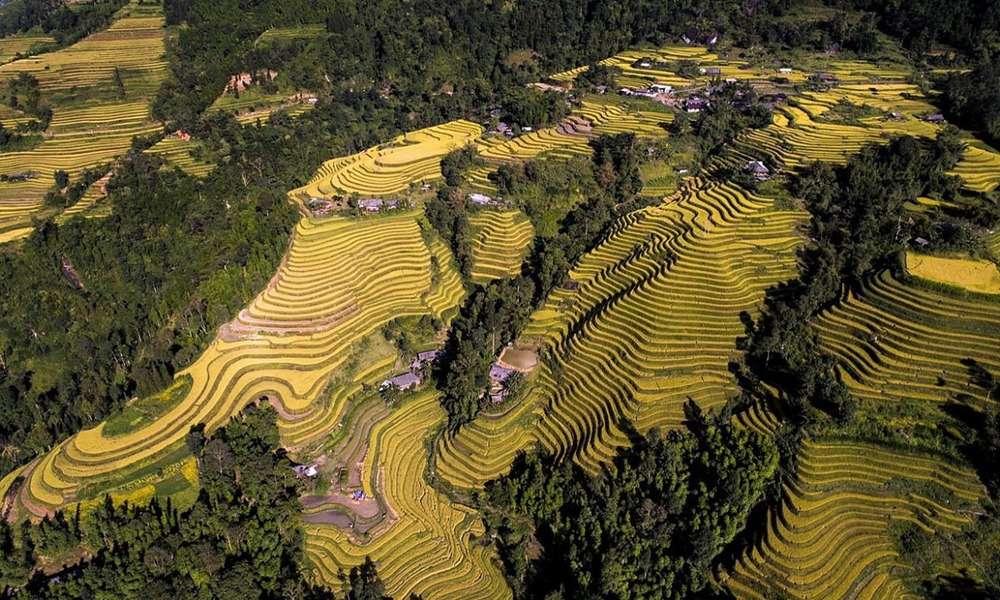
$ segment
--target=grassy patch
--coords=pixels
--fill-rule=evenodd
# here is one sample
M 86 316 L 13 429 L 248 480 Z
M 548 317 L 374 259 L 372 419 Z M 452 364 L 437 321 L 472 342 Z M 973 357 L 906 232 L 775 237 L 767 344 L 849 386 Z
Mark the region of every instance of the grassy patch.
M 882 116 L 886 113 L 880 109 L 864 104 L 859 105 L 842 98 L 827 111 L 815 118 L 816 121 L 833 124 L 857 126 L 865 126 L 861 119 L 868 119 Z
M 118 414 L 108 420 L 103 431 L 105 435 L 113 437 L 133 432 L 151 423 L 175 406 L 187 395 L 191 388 L 192 381 L 189 376 L 182 376 L 174 384 L 162 392 L 134 401 Z
M 167 447 L 152 460 L 114 473 L 108 478 L 93 482 L 82 486 L 78 493 L 78 497 L 82 500 L 87 500 L 97 498 L 111 491 L 121 491 L 127 489 L 136 489 L 163 479 L 164 477 L 182 469 L 184 460 L 190 458 L 191 454 L 184 438 Z

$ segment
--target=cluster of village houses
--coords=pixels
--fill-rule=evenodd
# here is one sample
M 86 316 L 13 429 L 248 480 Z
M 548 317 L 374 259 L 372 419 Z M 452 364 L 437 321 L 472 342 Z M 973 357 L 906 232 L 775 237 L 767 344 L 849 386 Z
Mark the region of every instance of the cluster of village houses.
M 407 372 L 385 380 L 380 384 L 379 389 L 381 391 L 394 387 L 402 391 L 414 389 L 420 385 L 423 381 L 425 367 L 433 365 L 437 360 L 441 353 L 441 349 L 435 349 L 419 352 L 411 362 Z
M 400 391 L 414 390 L 424 382 L 425 368 L 434 364 L 442 354 L 440 349 L 419 352 L 410 364 L 408 371 L 385 380 L 379 386 L 380 392 L 394 387 Z M 489 373 L 490 383 L 489 398 L 494 403 L 502 402 L 506 396 L 507 390 L 506 385 L 512 375 L 518 371 L 512 368 L 504 366 L 495 361 L 491 366 Z

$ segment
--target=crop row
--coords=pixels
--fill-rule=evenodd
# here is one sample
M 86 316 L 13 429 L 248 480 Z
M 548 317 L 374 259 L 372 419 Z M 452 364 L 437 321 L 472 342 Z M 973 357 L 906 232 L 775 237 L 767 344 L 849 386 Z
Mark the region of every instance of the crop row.
M 454 121 L 449 123 L 401 135 L 392 141 L 351 156 L 332 159 L 323 164 L 315 176 L 307 185 L 292 192 L 292 197 L 322 197 L 339 194 L 348 195 L 354 193 L 365 196 L 386 196 L 398 194 L 406 190 L 411 184 L 440 178 L 440 159 L 449 152 L 472 142 L 481 135 L 482 129 L 479 125 L 466 121 Z
M 492 279 L 510 276 L 520 273 L 521 263 L 534 235 L 533 227 L 520 211 L 505 211 L 485 210 L 477 213 L 470 219 L 470 224 L 475 230 L 472 246 L 473 262 L 472 276 L 474 280 L 481 282 Z
M 912 455 L 869 444 L 809 440 L 801 447 L 797 480 L 785 488 L 782 505 L 768 515 L 766 526 L 729 571 L 718 577 L 738 598 L 766 599 L 777 594 L 794 598 L 859 598 L 866 599 L 911 597 L 899 576 L 910 568 L 901 561 L 888 531 L 892 521 L 909 521 L 928 531 L 957 530 L 970 518 L 959 511 L 962 504 L 975 505 L 985 493 L 972 470 L 956 467 L 936 457 Z M 930 498 L 926 490 L 935 486 L 955 495 L 951 505 Z
M 191 391 L 180 403 L 156 421 L 136 431 L 111 438 L 103 433 L 103 425 L 81 432 L 43 458 L 30 475 L 31 503 L 43 513 L 75 500 L 76 491 L 87 482 L 108 477 L 112 473 L 153 459 L 186 434 L 191 425 L 204 422 L 211 429 L 220 425 L 245 404 L 265 395 L 280 405 L 281 413 L 294 421 L 323 408 L 315 405 L 329 376 L 349 358 L 351 345 L 398 316 L 432 314 L 442 316 L 460 302 L 464 292 L 443 244 L 438 241 L 430 249 L 424 241 L 413 212 L 397 216 L 361 220 L 331 219 L 318 224 L 304 219 L 298 226 L 286 261 L 266 291 L 261 293 L 246 311 L 263 322 L 249 325 L 240 318 L 224 327 L 218 339 L 183 373 L 192 377 Z M 337 305 L 354 304 L 358 309 L 341 319 L 322 321 Z M 288 326 L 287 313 L 304 318 L 315 316 L 312 327 Z M 326 411 L 319 418 L 331 428 L 340 416 Z M 265 311 L 275 298 L 291 304 L 276 304 L 274 315 Z M 313 419 L 313 432 L 322 424 Z
M 424 393 L 407 402 L 373 427 L 363 469 L 365 489 L 370 494 L 378 481 L 387 509 L 385 526 L 364 543 L 359 543 L 334 526 L 310 525 L 306 526 L 306 553 L 315 570 L 315 578 L 335 588 L 342 585 L 337 574 L 361 563 L 367 555 L 377 563 L 388 592 L 395 597 L 406 597 L 413 592 L 428 598 L 509 598 L 511 594 L 499 571 L 497 560 L 486 546 L 475 543 L 485 533 L 478 517 L 472 510 L 449 502 L 447 498 L 429 486 L 424 479 L 427 459 L 423 441 L 443 420 L 444 414 L 434 393 Z
M 744 331 L 738 317 L 742 311 L 755 312 L 767 286 L 795 275 L 794 249 L 800 241 L 791 233 L 802 214 L 775 210 L 769 200 L 752 196 L 732 186 L 697 180 L 662 204 L 625 216 L 606 241 L 584 257 L 570 274 L 575 289 L 559 288 L 532 318 L 523 335 L 525 340 L 540 344 L 542 357 L 529 397 L 520 405 L 499 416 L 485 415 L 439 445 L 439 472 L 457 486 L 476 487 L 505 469 L 516 451 L 536 441 L 561 457 L 571 458 L 594 471 L 628 440 L 618 423 L 627 417 L 641 429 L 681 424 L 683 403 L 689 396 L 708 408 L 722 403 L 736 388 L 725 367 L 736 351 L 735 340 Z
M 823 347 L 837 358 L 846 381 L 855 395 L 873 400 L 890 401 L 917 399 L 933 402 L 944 402 L 965 394 L 981 404 L 983 393 L 972 381 L 967 361 L 973 360 L 992 372 L 1000 371 L 1000 358 L 996 351 L 1000 341 L 1000 305 L 986 300 L 949 298 L 949 294 L 921 288 L 895 278 L 887 271 L 867 281 L 859 294 L 852 293 L 817 319 L 816 324 Z

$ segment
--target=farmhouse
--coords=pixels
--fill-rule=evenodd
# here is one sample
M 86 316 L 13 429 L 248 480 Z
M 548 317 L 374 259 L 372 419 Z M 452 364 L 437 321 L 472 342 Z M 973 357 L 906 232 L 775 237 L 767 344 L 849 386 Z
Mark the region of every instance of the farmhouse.
M 492 403 L 499 403 L 505 398 L 505 383 L 517 372 L 514 368 L 505 367 L 495 362 L 491 367 L 489 374 L 491 384 L 489 396 Z
M 942 113 L 932 113 L 923 117 L 924 122 L 935 123 L 944 123 L 946 120 Z
M 371 213 L 379 212 L 384 209 L 392 209 L 397 208 L 399 204 L 397 200 L 386 200 L 375 198 L 365 198 L 358 201 L 358 208 L 363 211 Z
M 514 133 L 513 128 L 508 124 L 504 122 L 499 122 L 495 128 L 495 132 L 501 135 L 508 137 L 513 137 Z
M 777 105 L 786 101 L 787 99 L 787 95 L 779 92 L 779 93 L 761 95 L 760 100 L 761 103 L 771 109 L 772 109 Z
M 306 206 L 314 216 L 323 216 L 329 213 L 333 208 L 333 204 L 329 201 L 323 198 L 317 197 L 311 197 L 305 202 Z
M 720 34 L 716 31 L 701 32 L 696 27 L 690 27 L 682 37 L 685 44 L 692 45 L 696 44 L 710 46 L 714 45 L 719 42 Z
M 779 73 L 785 74 L 789 74 L 792 73 L 793 69 L 788 67 L 782 67 L 778 69 Z
M 830 73 L 820 72 L 811 77 L 812 80 L 821 84 L 832 86 L 838 85 L 841 81 L 836 76 Z
M 673 87 L 670 85 L 659 83 L 654 83 L 649 86 L 648 90 L 656 94 L 671 94 Z
M 467 198 L 472 204 L 479 206 L 487 206 L 495 204 L 495 200 L 491 197 L 487 195 L 480 193 L 470 193 Z
M 746 163 L 744 170 L 752 174 L 757 181 L 766 181 L 770 176 L 770 171 L 766 165 L 761 161 L 757 160 L 753 160 Z
M 416 374 L 408 372 L 383 381 L 379 388 L 380 391 L 393 387 L 403 391 L 415 388 L 422 382 L 422 378 Z
M 314 464 L 307 465 L 297 465 L 293 467 L 293 470 L 296 475 L 301 478 L 315 478 L 318 474 L 318 467 Z
M 703 67 L 699 68 L 699 72 L 704 75 L 713 76 L 721 76 L 721 68 L 717 67 Z
M 494 383 L 503 384 L 517 371 L 512 368 L 502 366 L 496 363 L 491 366 L 489 373 L 490 380 Z
M 418 371 L 426 365 L 433 364 L 439 356 L 441 352 L 440 350 L 429 350 L 427 351 L 419 352 L 411 363 L 410 367 L 411 371 Z
M 690 113 L 697 113 L 709 106 L 709 103 L 707 99 L 697 96 L 692 96 L 685 100 L 684 106 L 686 111 Z

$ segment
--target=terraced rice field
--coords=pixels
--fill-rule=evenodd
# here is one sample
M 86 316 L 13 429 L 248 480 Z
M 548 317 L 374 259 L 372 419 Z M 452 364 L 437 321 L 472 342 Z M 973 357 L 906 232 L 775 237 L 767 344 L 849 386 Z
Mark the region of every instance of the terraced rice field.
M 613 97 L 583 100 L 581 106 L 573 111 L 572 116 L 556 126 L 525 133 L 512 139 L 497 137 L 482 138 L 477 144 L 480 158 L 487 163 L 472 170 L 468 178 L 473 187 L 481 191 L 492 192 L 495 186 L 487 178 L 502 164 L 543 158 L 564 159 L 591 154 L 590 140 L 602 134 L 632 133 L 644 138 L 665 137 L 666 133 L 665 126 L 673 120 L 673 113 L 655 110 L 633 110 L 620 100 Z
M 175 136 L 168 136 L 145 151 L 149 154 L 154 154 L 163 158 L 169 166 L 174 166 L 195 177 L 204 177 L 215 168 L 214 164 L 196 159 L 191 153 L 197 146 L 197 142 L 191 140 L 187 141 Z
M 166 74 L 164 38 L 165 32 L 161 6 L 133 2 L 122 9 L 120 15 L 106 31 L 98 32 L 62 50 L 19 60 L 0 66 L 0 85 L 24 71 L 30 73 L 39 79 L 43 99 L 51 103 L 54 115 L 43 141 L 30 150 L 0 154 L 0 173 L 9 174 L 31 173 L 31 177 L 24 182 L 0 183 L 0 239 L 8 240 L 30 232 L 30 217 L 43 210 L 42 201 L 45 194 L 52 186 L 54 172 L 61 169 L 75 177 L 86 168 L 112 161 L 129 149 L 133 136 L 157 133 L 162 127 L 150 119 L 149 103 Z M 114 98 L 110 90 L 116 89 L 113 79 L 116 67 L 121 74 L 126 93 L 125 99 Z M 77 93 L 88 99 L 72 99 Z
M 113 174 L 109 171 L 106 175 L 90 186 L 78 201 L 66 209 L 55 219 L 60 223 L 64 222 L 73 216 L 82 215 L 88 218 L 104 215 L 103 207 L 98 207 L 97 204 L 107 196 L 107 184 Z M 110 206 L 106 208 L 110 211 Z
M 815 322 L 824 349 L 838 359 L 844 380 L 856 397 L 876 402 L 899 402 L 905 400 L 920 400 L 939 403 L 967 394 L 982 408 L 984 392 L 970 383 L 968 367 L 961 362 L 971 358 L 993 373 L 1000 371 L 1000 304 L 977 297 L 962 298 L 912 282 L 902 281 L 886 271 L 866 282 L 861 294 L 851 293 L 837 305 L 821 315 Z
M 733 166 L 766 154 L 776 163 L 788 168 L 795 168 L 814 161 L 824 161 L 843 164 L 865 144 L 889 140 L 892 136 L 908 135 L 933 138 L 939 132 L 940 126 L 922 121 L 919 116 L 936 110 L 914 85 L 890 82 L 844 85 L 825 92 L 805 92 L 795 99 L 795 105 L 780 106 L 775 112 L 773 124 L 764 129 L 750 130 L 738 139 L 726 165 Z M 983 192 L 995 189 L 1000 182 L 1000 153 L 984 148 L 970 145 L 952 173 L 961 176 L 967 189 Z M 877 116 L 861 119 L 859 124 L 828 123 L 818 119 L 843 99 L 858 105 L 866 105 L 888 112 L 895 111 L 904 116 L 900 122 Z
M 712 76 L 703 76 L 693 79 L 687 79 L 676 74 L 676 68 L 665 69 L 650 67 L 633 66 L 639 59 L 650 58 L 654 62 L 666 63 L 674 67 L 682 60 L 693 61 L 699 65 L 717 67 L 721 69 L 721 76 L 726 78 L 740 76 L 746 78 L 749 73 L 739 68 L 743 63 L 736 61 L 725 61 L 703 47 L 689 46 L 674 46 L 653 50 L 629 50 L 604 60 L 600 64 L 621 69 L 622 75 L 616 83 L 620 86 L 635 87 L 644 87 L 653 82 L 668 84 L 676 88 L 689 87 L 698 83 L 704 83 L 710 80 Z
M 900 577 L 908 568 L 898 556 L 887 528 L 892 522 L 909 521 L 929 532 L 959 529 L 971 519 L 962 509 L 976 506 L 985 493 L 974 472 L 937 457 L 907 454 L 875 445 L 827 440 L 810 440 L 801 447 L 798 480 L 786 487 L 781 508 L 769 514 L 765 532 L 740 558 L 731 572 L 721 574 L 719 580 L 738 598 L 765 600 L 779 594 L 800 599 L 853 598 L 861 600 L 915 598 L 905 587 Z
M 970 145 L 966 149 L 962 159 L 951 173 L 959 176 L 965 181 L 965 187 L 977 192 L 989 192 L 997 189 L 1000 184 L 1000 154 L 991 150 Z
M 735 340 L 744 333 L 741 312 L 757 315 L 766 288 L 795 276 L 798 228 L 807 216 L 725 182 L 695 177 L 662 202 L 619 218 L 608 237 L 573 268 L 568 285 L 555 291 L 533 316 L 519 342 L 539 353 L 527 398 L 515 405 L 487 412 L 454 435 L 441 435 L 432 451 L 431 472 L 460 489 L 474 489 L 507 470 L 516 452 L 536 444 L 595 473 L 629 439 L 620 422 L 627 418 L 640 429 L 680 426 L 688 397 L 711 410 L 739 391 L 726 366 L 739 355 Z M 14 503 L 19 515 L 38 516 L 110 490 L 118 499 L 143 499 L 158 492 L 154 474 L 161 470 L 191 482 L 182 441 L 192 423 L 217 427 L 248 403 L 264 397 L 277 408 L 283 445 L 294 451 L 307 451 L 323 444 L 339 426 L 354 426 L 359 392 L 392 372 L 397 357 L 379 355 L 367 364 L 345 369 L 355 349 L 393 318 L 431 314 L 447 320 L 466 294 L 445 243 L 424 235 L 418 212 L 381 218 L 301 220 L 284 263 L 267 289 L 222 330 L 210 348 L 182 374 L 192 378 L 191 392 L 153 424 L 119 436 L 104 435 L 103 425 L 76 435 L 21 471 L 26 480 Z M 973 473 L 940 460 L 858 443 L 812 440 L 802 446 L 800 478 L 785 490 L 784 504 L 768 518 L 767 529 L 730 572 L 717 576 L 737 597 L 762 598 L 772 589 L 797 598 L 906 598 L 887 525 L 896 519 L 916 522 L 927 529 L 958 528 L 966 521 L 958 505 L 977 503 L 983 492 Z M 307 525 L 306 549 L 317 580 L 339 588 L 338 574 L 372 555 L 391 594 L 399 598 L 415 592 L 429 598 L 510 598 L 494 556 L 476 540 L 485 533 L 475 511 L 453 503 L 426 484 L 426 440 L 445 420 L 434 392 L 420 392 L 391 413 L 386 408 L 365 422 L 360 485 L 385 511 L 366 534 L 320 522 Z M 823 348 L 837 359 L 850 391 L 864 401 L 948 400 L 964 394 L 981 404 L 962 359 L 971 358 L 993 372 L 1000 372 L 1000 305 L 978 296 L 958 297 L 885 272 L 815 319 Z M 288 194 L 294 202 L 340 195 L 393 196 L 440 176 L 440 157 L 473 142 L 487 164 L 470 176 L 476 188 L 491 189 L 487 175 L 505 162 L 587 155 L 594 135 L 627 131 L 650 137 L 663 135 L 670 113 L 631 110 L 616 99 L 586 100 L 571 120 L 514 139 L 482 138 L 482 127 L 463 120 L 416 131 L 360 153 L 327 161 L 307 185 Z M 938 129 L 914 118 L 931 107 L 898 72 L 857 61 L 840 61 L 829 66 L 845 84 L 828 92 L 806 92 L 795 106 L 781 107 L 772 126 L 743 135 L 724 160 L 735 164 L 765 152 L 788 169 L 815 160 L 844 161 L 865 143 L 901 133 L 932 136 Z M 487 211 L 475 214 L 474 277 L 478 282 L 515 273 L 534 232 L 519 211 Z M 720 66 L 723 76 L 754 80 L 774 75 L 690 46 L 624 53 L 604 62 L 624 68 L 623 85 L 646 85 L 651 79 L 681 86 L 700 82 L 630 65 L 642 55 L 669 62 L 688 60 Z M 956 169 L 971 190 L 996 187 L 995 153 L 975 145 Z M 821 120 L 840 98 L 906 114 L 905 122 L 871 118 L 850 126 Z M 194 163 L 184 145 L 165 140 L 150 150 L 197 176 L 211 166 Z M 740 423 L 763 433 L 775 430 L 779 421 L 761 402 L 739 415 Z M 957 503 L 945 506 L 928 488 L 953 493 Z M 0 481 L 0 492 L 14 481 L 10 474 Z M 569 80 L 581 69 L 556 75 Z
M 480 283 L 494 279 L 518 275 L 521 271 L 521 263 L 531 243 L 534 233 L 533 227 L 524 214 L 516 210 L 505 211 L 489 210 L 481 210 L 470 217 L 470 224 L 475 230 L 472 246 L 473 260 L 472 276 L 473 280 Z
M 25 33 L 4 37 L 0 37 L 0 65 L 12 61 L 19 55 L 25 55 L 32 51 L 32 49 L 55 43 L 55 39 L 48 35 L 40 33 Z
M 221 331 L 217 339 L 195 363 L 178 375 L 192 377 L 191 390 L 182 401 L 153 423 L 133 432 L 113 437 L 103 434 L 103 424 L 75 435 L 27 469 L 27 483 L 18 497 L 19 514 L 40 516 L 79 500 L 81 490 L 94 489 L 104 481 L 158 462 L 182 441 L 191 425 L 205 422 L 210 430 L 221 425 L 241 407 L 266 395 L 279 409 L 282 437 L 289 446 L 319 432 L 332 430 L 344 410 L 346 401 L 318 401 L 329 377 L 349 358 L 348 347 L 396 317 L 429 314 L 443 317 L 462 301 L 464 290 L 442 242 L 425 244 L 415 212 L 390 217 L 360 220 L 330 219 L 320 223 L 304 220 L 298 225 L 287 258 L 269 287 Z
M 540 363 L 533 376 L 533 388 L 526 400 L 500 414 L 485 414 L 453 436 L 443 436 L 437 449 L 437 472 L 457 487 L 473 488 L 506 471 L 516 452 L 538 442 L 561 458 L 571 458 L 592 472 L 629 441 L 618 425 L 622 417 L 632 420 L 642 432 L 653 426 L 678 426 L 682 420 L 682 405 L 689 396 L 707 408 L 720 405 L 737 389 L 726 367 L 736 354 L 735 341 L 744 331 L 738 315 L 744 310 L 755 314 L 766 287 L 795 275 L 795 249 L 801 241 L 794 231 L 804 214 L 775 209 L 769 199 L 752 196 L 731 185 L 696 179 L 661 204 L 623 216 L 608 239 L 582 259 L 570 274 L 575 289 L 558 288 L 533 316 L 521 339 L 522 344 L 539 347 Z
M 512 597 L 490 548 L 474 542 L 485 533 L 480 518 L 474 510 L 453 504 L 423 480 L 428 459 L 423 440 L 444 421 L 445 415 L 435 393 L 422 393 L 376 424 L 370 433 L 370 447 L 363 466 L 364 486 L 369 497 L 376 487 L 383 489 L 387 515 L 382 531 L 370 532 L 371 540 L 361 544 L 333 525 L 306 525 L 306 552 L 318 580 L 335 588 L 339 588 L 338 570 L 347 571 L 369 556 L 379 565 L 379 573 L 392 597 L 404 598 L 415 592 L 426 598 L 485 599 Z
M 483 133 L 482 127 L 475 123 L 460 120 L 404 134 L 389 142 L 360 153 L 327 161 L 307 185 L 292 192 L 291 196 L 301 202 L 313 197 L 326 198 L 339 195 L 392 196 L 406 191 L 411 184 L 439 179 L 441 175 L 440 168 L 440 159 L 451 151 L 472 143 Z
M 872 84 L 878 91 L 879 102 L 885 102 L 895 110 L 908 114 L 907 121 L 897 122 L 876 117 L 855 125 L 824 122 L 816 119 L 835 105 L 838 99 L 853 96 L 849 86 L 842 86 L 829 92 L 808 92 L 796 100 L 797 106 L 790 105 L 779 107 L 775 114 L 773 124 L 763 129 L 750 130 L 740 137 L 735 146 L 734 158 L 744 162 L 765 152 L 775 162 L 791 169 L 815 161 L 825 161 L 842 165 L 865 144 L 886 140 L 895 135 L 910 135 L 934 137 L 939 127 L 916 119 L 916 113 L 932 111 L 928 103 L 902 99 L 902 94 L 914 92 L 895 84 Z M 891 94 L 900 104 L 886 99 Z
M 926 280 L 980 293 L 995 294 L 1000 294 L 1000 272 L 995 263 L 985 260 L 977 260 L 966 257 L 952 258 L 917 254 L 912 252 L 907 252 L 905 261 L 905 265 L 909 274 Z

